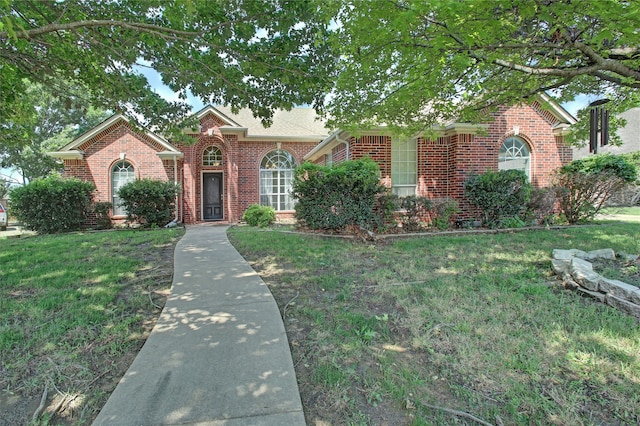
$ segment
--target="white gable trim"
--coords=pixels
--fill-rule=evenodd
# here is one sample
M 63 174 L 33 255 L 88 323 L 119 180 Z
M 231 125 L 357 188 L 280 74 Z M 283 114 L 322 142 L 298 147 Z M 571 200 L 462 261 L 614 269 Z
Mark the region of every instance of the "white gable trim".
M 82 159 L 84 153 L 77 149 L 83 144 L 90 140 L 102 132 L 108 129 L 121 121 L 128 124 L 130 121 L 127 117 L 121 114 L 115 114 L 98 125 L 75 139 L 59 151 L 47 153 L 49 155 L 57 158 L 66 159 Z M 178 150 L 165 139 L 157 134 L 148 131 L 143 134 L 164 148 L 165 152 L 171 152 L 176 154 L 174 155 L 182 155 L 182 152 Z

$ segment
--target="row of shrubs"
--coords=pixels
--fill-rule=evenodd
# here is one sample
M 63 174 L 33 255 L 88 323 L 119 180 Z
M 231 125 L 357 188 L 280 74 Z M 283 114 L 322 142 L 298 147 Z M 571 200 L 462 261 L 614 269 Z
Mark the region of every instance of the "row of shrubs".
M 392 194 L 380 182 L 380 172 L 377 164 L 370 158 L 343 162 L 332 167 L 306 163 L 295 169 L 292 194 L 297 200 L 295 215 L 301 225 L 314 229 L 342 231 L 355 227 L 382 233 L 400 224 L 405 231 L 417 231 L 428 225 L 441 229 L 449 228 L 459 205 L 452 199 L 432 199 L 416 196 L 400 198 Z M 523 172 L 514 170 L 492 171 L 470 177 L 465 184 L 465 198 L 480 211 L 480 224 L 489 227 L 517 227 L 554 221 L 554 212 L 559 209 L 565 221 L 571 224 L 586 222 L 594 217 L 612 194 L 637 179 L 636 165 L 623 156 L 601 155 L 574 161 L 556 171 L 552 188 L 535 190 Z M 75 179 L 63 179 L 57 176 L 50 176 L 11 191 L 12 212 L 25 227 L 41 233 L 54 233 L 80 229 L 86 226 L 87 220 L 92 215 L 100 228 L 111 227 L 111 203 L 92 203 L 95 188 L 93 184 Z M 148 179 L 139 179 L 125 185 L 117 192 L 127 213 L 127 219 L 146 227 L 164 226 L 172 220 L 178 188 L 174 183 Z M 269 207 L 253 205 L 243 214 L 243 220 L 254 226 L 267 226 L 275 220 L 275 211 Z
M 479 223 L 483 226 L 494 228 L 511 228 L 537 224 L 548 224 L 557 220 L 570 224 L 583 223 L 593 219 L 609 198 L 617 191 L 637 180 L 636 164 L 628 157 L 605 154 L 574 161 L 558 169 L 553 176 L 553 185 L 549 188 L 535 189 L 524 172 L 516 170 L 491 171 L 470 177 L 464 185 L 465 198 L 480 211 Z M 428 225 L 447 230 L 452 224 L 451 219 L 458 211 L 458 204 L 452 199 L 431 199 L 415 196 L 399 198 L 389 193 L 387 188 L 380 184 L 380 172 L 374 160 L 365 159 L 344 162 L 334 166 L 322 166 L 308 163 L 297 168 L 294 175 L 293 194 L 298 201 L 296 208 L 296 217 L 300 223 L 312 229 L 344 230 L 351 226 L 357 226 L 374 231 L 385 231 L 399 222 L 404 230 L 417 231 Z M 472 221 L 458 221 L 457 225 L 464 226 Z
M 109 214 L 112 208 L 112 202 L 92 202 L 95 189 L 94 184 L 73 178 L 64 179 L 55 175 L 34 181 L 11 191 L 11 212 L 22 224 L 25 228 L 42 233 L 53 233 L 66 232 L 86 228 L 89 217 L 94 216 L 98 228 L 105 229 L 113 225 Z M 127 210 L 127 220 L 145 227 L 162 227 L 172 220 L 178 188 L 174 183 L 148 179 L 139 179 L 124 185 L 118 192 L 122 205 Z

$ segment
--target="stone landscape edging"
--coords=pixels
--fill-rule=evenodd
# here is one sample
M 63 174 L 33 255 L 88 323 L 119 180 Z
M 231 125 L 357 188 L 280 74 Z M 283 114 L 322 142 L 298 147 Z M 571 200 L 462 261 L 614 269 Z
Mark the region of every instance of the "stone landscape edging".
M 552 268 L 556 274 L 562 278 L 565 287 L 579 292 L 634 316 L 640 319 L 640 288 L 636 286 L 617 280 L 605 278 L 593 270 L 593 264 L 588 260 L 599 259 L 616 259 L 616 253 L 611 248 L 586 252 L 575 249 L 564 250 L 560 249 L 553 250 Z M 639 256 L 619 254 L 620 257 L 624 257 L 628 260 L 635 260 Z

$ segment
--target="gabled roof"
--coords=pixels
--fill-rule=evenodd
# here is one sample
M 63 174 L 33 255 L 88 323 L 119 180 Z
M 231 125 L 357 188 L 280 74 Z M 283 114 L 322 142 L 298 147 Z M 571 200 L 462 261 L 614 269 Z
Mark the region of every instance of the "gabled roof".
M 82 159 L 85 153 L 78 148 L 102 132 L 121 122 L 127 123 L 131 122 L 127 117 L 121 114 L 114 114 L 95 127 L 89 130 L 75 139 L 58 151 L 50 152 L 46 154 L 54 158 L 67 159 Z M 177 149 L 163 137 L 148 131 L 143 134 L 164 148 L 164 151 L 158 152 L 157 155 L 162 158 L 182 158 L 183 153 Z
M 324 139 L 330 133 L 313 108 L 303 107 L 294 108 L 289 111 L 275 109 L 271 126 L 265 127 L 259 118 L 255 117 L 251 110 L 245 108 L 233 113 L 230 107 L 222 106 L 207 106 L 196 114 L 197 118 L 201 120 L 211 113 L 225 124 L 219 128 L 223 132 L 239 133 L 240 140 L 289 140 L 312 141 L 318 142 Z

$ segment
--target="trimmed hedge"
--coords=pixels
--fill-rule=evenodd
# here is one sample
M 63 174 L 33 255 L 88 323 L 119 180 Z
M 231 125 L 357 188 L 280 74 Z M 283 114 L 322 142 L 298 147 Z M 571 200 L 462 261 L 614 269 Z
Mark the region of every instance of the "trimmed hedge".
M 366 158 L 357 160 L 349 160 L 333 166 L 323 166 L 307 162 L 295 168 L 292 193 L 297 202 L 295 209 L 296 218 L 302 223 L 312 229 L 345 230 L 348 226 L 356 225 L 372 230 L 384 225 L 382 218 L 387 214 L 380 211 L 380 205 L 377 200 L 386 193 L 387 189 L 380 184 L 380 174 L 378 166 L 373 160 Z
M 121 200 L 121 205 L 127 210 L 127 219 L 138 223 L 144 227 L 164 226 L 174 218 L 175 198 L 179 190 L 178 186 L 174 182 L 155 180 L 146 178 L 133 181 L 126 184 L 119 189 L 118 194 Z
M 58 176 L 51 176 L 43 179 L 35 180 L 24 186 L 13 189 L 10 193 L 12 212 L 25 228 L 41 233 L 52 233 L 67 232 L 82 229 L 86 224 L 87 218 L 92 209 L 92 198 L 96 187 L 91 183 L 82 181 L 74 178 L 64 179 Z

